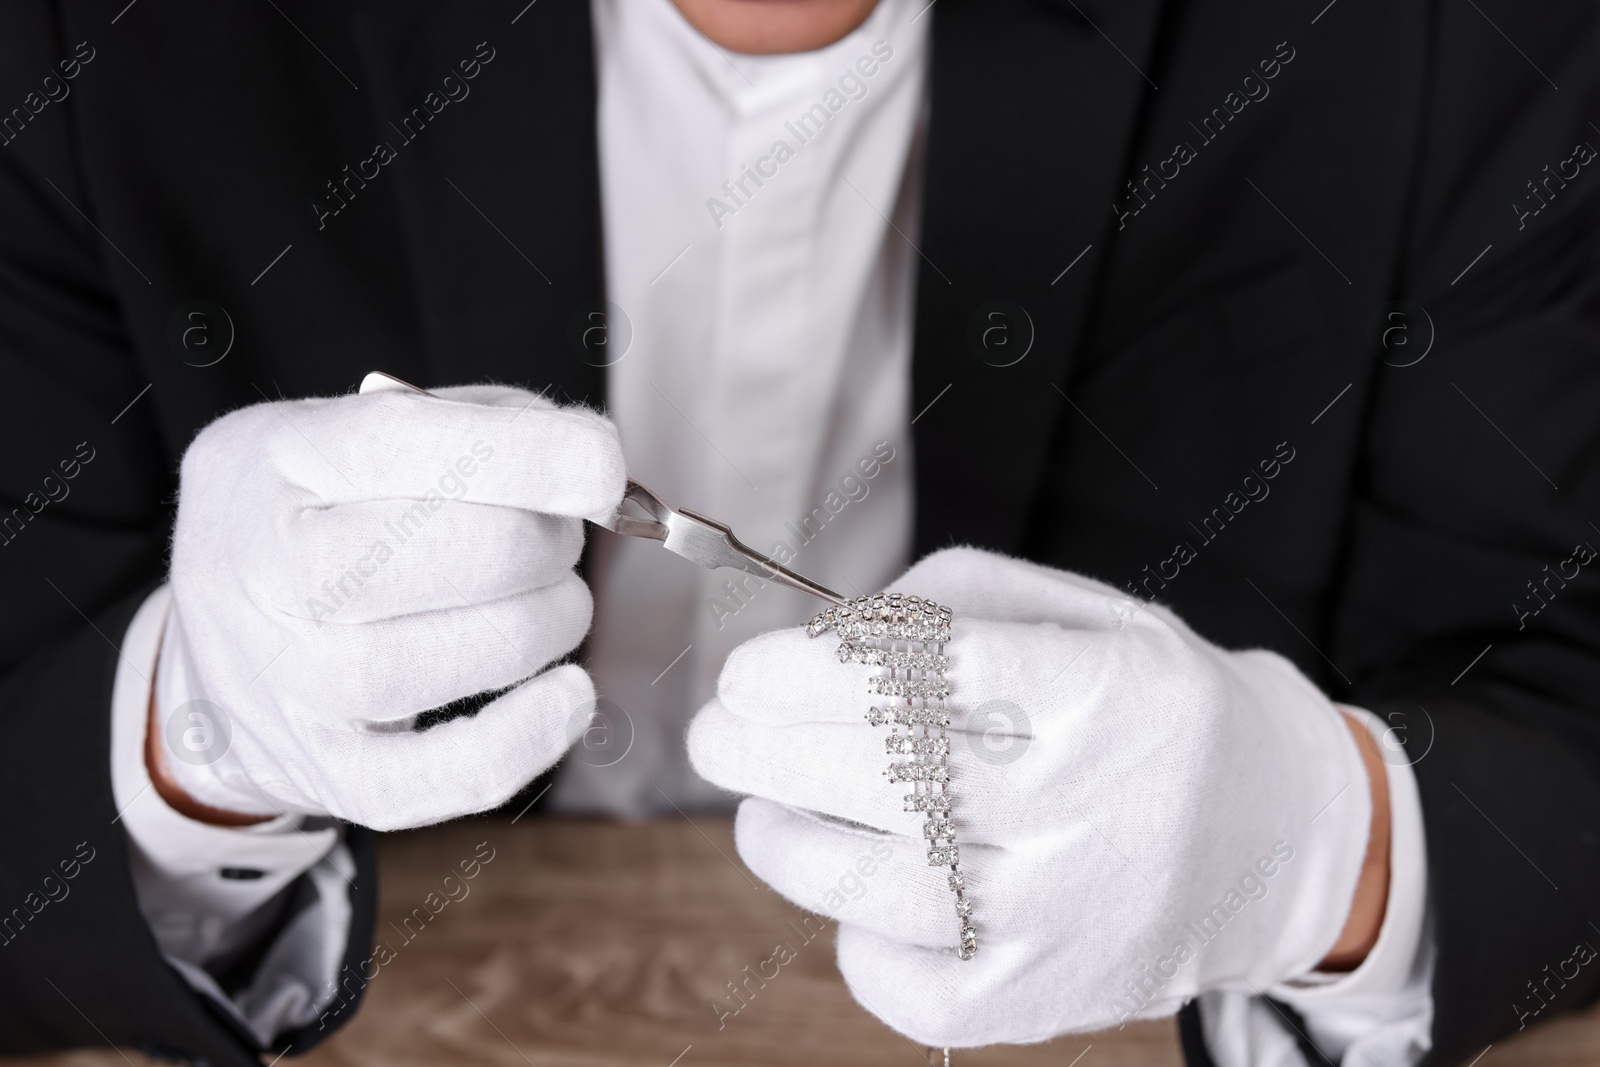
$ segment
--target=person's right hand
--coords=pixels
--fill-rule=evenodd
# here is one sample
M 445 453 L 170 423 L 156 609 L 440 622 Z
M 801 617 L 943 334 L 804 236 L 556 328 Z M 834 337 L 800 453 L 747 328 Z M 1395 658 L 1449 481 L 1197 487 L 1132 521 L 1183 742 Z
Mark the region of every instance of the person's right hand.
M 610 421 L 584 408 L 560 408 L 521 389 L 475 386 L 440 390 L 436 397 L 397 393 L 264 403 L 232 412 L 205 427 L 184 455 L 170 572 L 173 597 L 155 685 L 164 761 L 182 789 L 203 806 L 242 814 L 323 813 L 379 829 L 411 828 L 494 807 L 553 764 L 587 726 L 595 690 L 581 666 L 548 666 L 577 647 L 590 624 L 593 600 L 573 569 L 582 551 L 582 517 L 602 518 L 619 504 L 627 475 L 617 433 Z M 486 692 L 498 694 L 475 713 L 413 731 L 416 715 Z

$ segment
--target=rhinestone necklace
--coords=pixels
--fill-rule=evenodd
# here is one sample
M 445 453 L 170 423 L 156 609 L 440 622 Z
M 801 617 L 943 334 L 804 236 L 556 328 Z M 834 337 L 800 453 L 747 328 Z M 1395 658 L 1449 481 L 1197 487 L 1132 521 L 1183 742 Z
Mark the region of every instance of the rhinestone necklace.
M 869 725 L 891 728 L 885 739 L 886 754 L 894 758 L 884 772 L 891 784 L 910 786 L 904 797 L 904 811 L 926 815 L 922 826 L 927 866 L 945 868 L 959 926 L 958 958 L 969 961 L 977 952 L 977 935 L 960 859 L 950 787 L 949 683 L 945 676 L 950 661 L 944 650 L 951 636 L 952 609 L 916 596 L 880 593 L 824 610 L 807 624 L 808 637 L 838 631 L 838 660 L 878 668 L 867 680 L 867 693 L 877 699 L 864 715 Z M 943 1049 L 946 1067 L 950 1064 L 950 1051 Z

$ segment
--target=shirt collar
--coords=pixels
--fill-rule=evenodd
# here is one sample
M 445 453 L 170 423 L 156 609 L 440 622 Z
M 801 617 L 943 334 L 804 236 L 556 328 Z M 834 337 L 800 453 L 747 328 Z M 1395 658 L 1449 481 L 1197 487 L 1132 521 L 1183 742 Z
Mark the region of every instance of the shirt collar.
M 837 42 L 810 52 L 770 55 L 752 55 L 730 52 L 703 36 L 686 20 L 670 0 L 622 0 L 646 8 L 642 14 L 652 23 L 666 58 L 699 80 L 736 117 L 752 116 L 817 92 L 820 83 L 832 81 L 861 55 L 868 54 L 874 41 L 887 40 L 899 51 L 923 40 L 931 6 L 923 0 L 881 0 L 863 23 Z M 887 63 L 883 72 L 892 78 L 911 63 Z

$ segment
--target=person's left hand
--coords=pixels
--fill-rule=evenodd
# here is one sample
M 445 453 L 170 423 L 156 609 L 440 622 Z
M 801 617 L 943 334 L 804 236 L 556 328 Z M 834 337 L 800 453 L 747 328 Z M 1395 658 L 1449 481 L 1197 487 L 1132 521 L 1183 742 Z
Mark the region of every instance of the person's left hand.
M 1142 604 L 1084 577 L 969 549 L 928 556 L 893 588 L 952 607 L 950 794 L 979 949 L 970 962 L 955 955 L 959 927 L 944 869 L 928 865 L 918 817 L 902 810 L 906 788 L 884 779 L 886 729 L 867 725 L 869 667 L 838 662 L 836 636 L 808 639 L 800 628 L 767 634 L 737 648 L 689 735 L 690 758 L 703 777 L 748 797 L 739 807 L 735 840 L 747 865 L 792 902 L 838 919 L 838 965 L 857 1000 L 891 1026 L 921 1043 L 954 1047 L 1038 1040 L 1171 1013 L 1203 989 L 1258 990 L 1314 969 L 1339 937 L 1361 872 L 1372 809 L 1362 757 L 1338 709 L 1287 661 L 1267 651 L 1228 652 L 1201 639 L 1166 608 Z M 831 891 L 871 846 L 894 853 L 858 900 Z

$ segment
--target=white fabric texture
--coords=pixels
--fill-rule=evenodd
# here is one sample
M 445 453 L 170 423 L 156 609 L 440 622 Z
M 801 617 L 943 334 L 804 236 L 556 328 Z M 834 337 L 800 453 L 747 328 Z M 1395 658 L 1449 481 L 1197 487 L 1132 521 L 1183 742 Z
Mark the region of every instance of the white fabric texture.
M 1390 882 L 1388 902 L 1378 939 L 1362 965 L 1347 974 L 1312 973 L 1267 990 L 1268 994 L 1296 1008 L 1304 1019 L 1310 1040 L 1327 1060 L 1349 1067 L 1393 1067 L 1415 1063 L 1430 1049 L 1433 1008 L 1431 993 L 1435 954 L 1427 916 L 1427 853 L 1420 799 L 1410 758 L 1382 720 L 1367 712 L 1359 713 L 1384 754 L 1391 803 Z M 1311 1067 L 1275 1008 L 1254 995 L 1221 990 L 1202 994 L 1200 1007 L 1207 1046 L 1218 1067 Z
M 556 761 L 588 723 L 594 688 L 581 666 L 547 666 L 576 647 L 588 629 L 592 606 L 588 589 L 573 571 L 583 544 L 582 517 L 604 516 L 619 503 L 626 476 L 614 426 L 600 416 L 504 386 L 441 389 L 438 398 L 406 393 L 270 402 L 234 411 L 205 427 L 184 455 L 170 573 L 173 600 L 156 688 L 168 766 L 187 793 L 212 807 L 257 814 L 326 814 L 382 830 L 433 823 L 496 806 Z M 481 692 L 507 689 L 475 714 L 416 732 L 408 729 L 417 714 Z
M 956 824 L 981 947 L 971 962 L 953 954 L 957 924 L 942 873 L 921 862 L 917 818 L 902 811 L 902 789 L 884 783 L 884 733 L 865 724 L 866 671 L 837 661 L 832 642 L 787 629 L 750 641 L 731 656 L 714 699 L 692 722 L 689 745 L 694 766 L 709 779 L 744 795 L 736 826 L 736 844 L 749 867 L 795 903 L 816 908 L 826 886 L 872 831 L 895 834 L 896 853 L 907 857 L 894 893 L 871 894 L 839 919 L 839 966 L 856 999 L 894 1028 L 922 1043 L 951 1046 L 1034 1041 L 1169 1014 L 1203 990 L 1259 991 L 1314 970 L 1343 929 L 1366 848 L 1372 805 L 1359 750 L 1337 708 L 1285 659 L 1267 651 L 1226 652 L 1201 639 L 1167 609 L 1136 603 L 1098 581 L 977 550 L 951 548 L 924 559 L 892 587 L 954 608 L 950 677 L 956 709 L 951 760 Z
M 171 594 L 164 585 L 147 598 L 127 629 L 113 691 L 111 765 L 114 798 L 130 843 L 132 873 L 140 907 L 164 955 L 194 986 L 236 1017 L 264 1045 L 282 1030 L 311 1022 L 334 994 L 333 984 L 348 938 L 351 913 L 348 879 L 354 875 L 354 863 L 337 828 L 302 830 L 303 816 L 288 815 L 236 830 L 193 821 L 172 810 L 152 788 L 145 764 L 144 747 L 150 687 Z M 263 931 L 252 920 L 275 895 L 304 873 L 310 878 L 315 901 L 296 915 L 276 939 L 251 981 L 235 998 L 229 998 L 205 969 Z M 261 872 L 255 879 L 226 879 L 219 872 L 230 867 Z
M 927 0 L 883 0 L 863 24 L 837 43 L 807 54 L 764 56 L 730 55 L 697 33 L 667 0 L 597 0 L 593 7 L 598 52 L 600 170 L 608 298 L 631 322 L 631 348 L 608 368 L 608 407 L 621 429 L 630 473 L 666 499 L 727 521 L 747 543 L 844 592 L 876 589 L 908 565 L 911 539 L 910 352 L 920 151 L 918 135 L 926 98 Z M 683 752 L 682 734 L 692 713 L 712 694 L 724 659 L 737 644 L 766 630 L 800 623 L 813 608 L 803 596 L 728 572 L 705 571 L 646 542 L 604 537 L 595 545 L 596 626 L 589 649 L 596 685 L 633 748 L 618 762 L 600 747 L 627 741 L 595 730 L 595 750 L 576 750 L 550 796 L 556 808 L 635 817 L 728 806 L 727 797 L 694 775 Z M 797 125 L 815 104 L 827 117 L 819 132 Z M 772 156 L 779 141 L 794 153 L 780 165 Z

